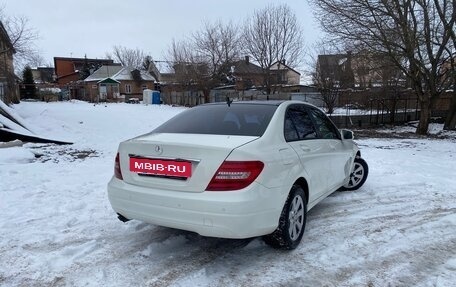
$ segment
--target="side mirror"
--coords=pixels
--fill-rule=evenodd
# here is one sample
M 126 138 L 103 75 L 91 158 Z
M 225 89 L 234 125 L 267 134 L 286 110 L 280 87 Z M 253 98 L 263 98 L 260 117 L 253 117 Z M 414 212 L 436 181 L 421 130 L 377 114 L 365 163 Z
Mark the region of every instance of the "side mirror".
M 354 139 L 354 135 L 352 131 L 350 130 L 343 129 L 341 130 L 340 130 L 342 137 L 343 140 L 352 140 Z

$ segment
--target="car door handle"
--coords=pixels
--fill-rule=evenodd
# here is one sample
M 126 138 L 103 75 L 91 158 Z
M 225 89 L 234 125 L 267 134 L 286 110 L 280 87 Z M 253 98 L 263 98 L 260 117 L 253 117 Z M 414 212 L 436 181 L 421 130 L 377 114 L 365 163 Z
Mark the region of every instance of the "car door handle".
M 329 146 L 330 149 L 334 151 L 335 149 L 336 151 L 336 145 L 330 143 Z
M 310 152 L 311 150 L 311 148 L 306 145 L 300 145 L 301 150 L 305 152 Z

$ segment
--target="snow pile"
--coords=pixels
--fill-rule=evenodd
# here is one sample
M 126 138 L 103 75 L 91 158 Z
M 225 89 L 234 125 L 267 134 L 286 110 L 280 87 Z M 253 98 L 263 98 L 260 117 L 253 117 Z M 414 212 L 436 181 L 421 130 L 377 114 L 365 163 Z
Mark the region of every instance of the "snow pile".
M 26 135 L 33 135 L 33 132 L 28 124 L 19 116 L 15 110 L 9 107 L 4 103 L 0 99 L 0 129 L 2 129 L 13 130 Z M 13 121 L 6 116 L 7 115 L 8 115 L 12 117 L 17 121 L 15 122 Z
M 106 184 L 112 175 L 114 158 L 119 141 L 147 132 L 184 109 L 166 106 L 117 104 L 95 105 L 82 102 L 48 103 L 33 102 L 16 105 L 15 109 L 37 132 L 76 142 L 69 147 L 46 144 L 27 144 L 22 147 L 0 149 L 0 285 L 5 286 L 387 286 L 452 286 L 456 280 L 456 163 L 456 140 L 421 139 L 378 139 L 358 140 L 363 156 L 370 165 L 370 176 L 360 191 L 333 194 L 309 212 L 307 226 L 302 243 L 296 250 L 289 252 L 272 250 L 259 239 L 231 240 L 202 237 L 192 233 L 149 225 L 138 221 L 119 222 L 109 204 L 106 193 Z
M 67 144 L 72 144 L 69 142 L 60 141 L 55 139 L 42 137 L 41 135 L 36 134 L 33 130 L 24 119 L 17 114 L 15 110 L 11 108 L 6 105 L 0 100 L 0 143 L 2 143 L 19 140 L 21 141 L 37 143 L 44 143 Z
M 31 162 L 35 160 L 35 154 L 28 149 L 21 147 L 11 147 L 7 148 L 0 148 L 0 165 L 16 163 L 27 163 Z

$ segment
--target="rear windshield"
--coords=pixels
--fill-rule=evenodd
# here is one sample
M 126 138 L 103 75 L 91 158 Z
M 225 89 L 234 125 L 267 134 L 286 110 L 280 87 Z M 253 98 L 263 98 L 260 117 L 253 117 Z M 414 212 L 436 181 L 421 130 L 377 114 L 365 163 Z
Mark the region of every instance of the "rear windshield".
M 205 105 L 192 108 L 177 115 L 154 130 L 153 133 L 181 133 L 204 134 L 233 135 L 250 136 L 262 136 L 272 117 L 277 107 L 273 105 L 249 104 L 233 104 L 229 107 L 228 105 Z

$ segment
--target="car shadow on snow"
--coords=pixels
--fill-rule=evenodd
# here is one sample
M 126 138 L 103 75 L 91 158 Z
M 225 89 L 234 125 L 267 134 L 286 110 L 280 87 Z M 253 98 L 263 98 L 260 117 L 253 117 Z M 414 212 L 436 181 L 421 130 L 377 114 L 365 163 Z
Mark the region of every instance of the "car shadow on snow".
M 231 239 L 208 237 L 202 236 L 196 233 L 188 231 L 152 225 L 145 223 L 140 223 L 135 228 L 137 231 L 142 230 L 148 230 L 141 236 L 149 236 L 147 241 L 149 249 L 154 248 L 150 251 L 161 253 L 174 252 L 179 248 L 192 248 L 205 249 L 210 252 L 213 249 L 221 250 L 234 249 L 240 249 L 248 245 L 255 238 L 239 239 Z
M 139 264 L 144 267 L 142 276 L 147 279 L 147 286 L 166 286 L 191 274 L 214 264 L 226 256 L 235 256 L 238 254 L 244 254 L 249 251 L 254 252 L 264 249 L 265 250 L 269 249 L 264 243 L 256 238 L 240 239 L 229 239 L 205 237 L 192 232 L 151 225 L 144 223 L 139 223 L 132 228 L 133 233 L 129 237 L 128 241 L 133 244 L 130 249 L 135 255 L 135 260 Z M 134 252 L 131 248 L 135 248 Z

